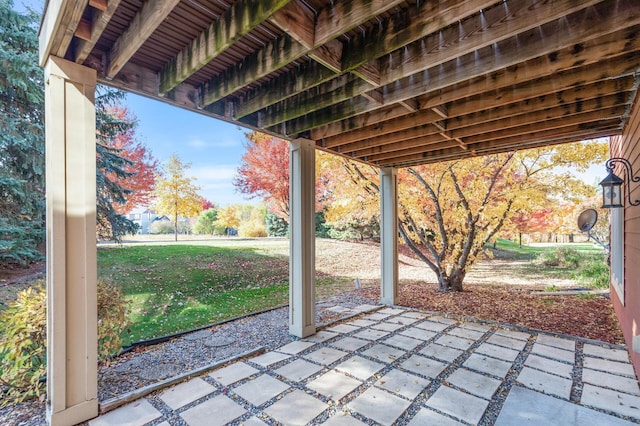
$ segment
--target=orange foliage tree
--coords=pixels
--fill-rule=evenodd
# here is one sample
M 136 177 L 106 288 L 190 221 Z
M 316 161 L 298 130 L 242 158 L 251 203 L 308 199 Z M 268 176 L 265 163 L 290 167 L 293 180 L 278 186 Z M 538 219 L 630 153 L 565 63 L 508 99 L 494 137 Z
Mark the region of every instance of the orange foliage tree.
M 128 160 L 122 167 L 127 176 L 111 176 L 111 178 L 119 180 L 120 185 L 127 193 L 125 203 L 114 205 L 115 210 L 121 214 L 126 214 L 137 206 L 144 206 L 150 204 L 155 185 L 155 177 L 159 170 L 158 162 L 144 144 L 135 137 L 136 117 L 124 107 L 114 104 L 108 108 L 107 113 L 118 121 L 130 123 L 129 127 L 109 139 L 109 146 L 117 151 L 118 155 Z
M 234 179 L 234 184 L 239 191 L 252 197 L 259 197 L 264 199 L 269 211 L 288 221 L 289 217 L 289 145 L 287 141 L 256 132 L 246 133 L 247 141 L 245 147 L 246 151 L 241 160 L 241 164 Z M 324 205 L 327 179 L 325 175 L 316 169 L 316 211 L 322 211 Z
M 584 167 L 595 161 L 602 161 L 607 155 L 606 143 L 567 145 L 439 163 L 399 170 L 399 232 L 406 245 L 434 271 L 441 291 L 462 291 L 464 279 L 469 269 L 482 255 L 485 246 L 517 212 L 528 211 L 531 205 L 541 205 L 554 194 L 566 199 L 583 189 L 575 179 L 559 180 L 552 170 L 560 166 Z M 346 171 L 348 178 L 332 179 L 331 191 L 336 201 L 330 205 L 326 215 L 328 221 L 347 220 L 350 214 L 359 218 L 375 214 L 379 204 L 379 178 L 377 169 L 342 159 L 343 166 L 334 172 Z

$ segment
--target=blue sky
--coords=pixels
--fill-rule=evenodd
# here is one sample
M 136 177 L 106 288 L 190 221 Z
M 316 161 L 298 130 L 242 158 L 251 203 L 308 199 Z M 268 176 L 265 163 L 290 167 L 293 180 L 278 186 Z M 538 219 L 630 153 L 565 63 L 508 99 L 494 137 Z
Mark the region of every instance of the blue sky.
M 246 129 L 226 122 L 175 107 L 170 105 L 133 94 L 128 94 L 125 106 L 138 118 L 137 138 L 144 142 L 158 160 L 163 164 L 174 153 L 184 162 L 191 163 L 191 168 L 186 174 L 197 178 L 197 184 L 201 187 L 200 194 L 217 205 L 223 206 L 236 203 L 254 203 L 258 200 L 250 200 L 236 191 L 232 183 L 243 154 Z

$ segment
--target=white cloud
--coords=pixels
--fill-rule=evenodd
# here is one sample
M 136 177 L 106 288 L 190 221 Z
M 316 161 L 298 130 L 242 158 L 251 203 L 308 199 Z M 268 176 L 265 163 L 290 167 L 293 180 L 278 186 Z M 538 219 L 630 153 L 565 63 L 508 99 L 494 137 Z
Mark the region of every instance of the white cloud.
M 225 165 L 221 165 L 219 166 L 203 166 L 195 167 L 190 170 L 190 174 L 196 178 L 202 185 L 206 184 L 211 181 L 231 181 L 236 174 L 237 166 Z
M 191 148 L 202 150 L 202 149 L 213 148 L 222 148 L 235 147 L 240 145 L 240 142 L 236 140 L 230 138 L 218 140 L 206 141 L 200 138 L 195 138 L 187 142 L 187 145 Z

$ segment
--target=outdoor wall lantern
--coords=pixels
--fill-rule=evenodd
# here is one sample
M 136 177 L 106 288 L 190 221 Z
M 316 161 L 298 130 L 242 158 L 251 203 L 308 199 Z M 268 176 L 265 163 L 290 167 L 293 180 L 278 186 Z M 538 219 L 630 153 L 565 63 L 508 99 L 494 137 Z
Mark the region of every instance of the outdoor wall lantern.
M 640 177 L 633 176 L 633 173 L 631 165 L 629 161 L 623 158 L 611 158 L 604 164 L 609 174 L 599 184 L 603 189 L 603 203 L 602 208 L 619 208 L 624 207 L 623 203 L 622 186 L 625 181 L 612 172 L 616 166 L 616 163 L 622 164 L 626 171 L 627 176 L 630 176 L 632 182 L 640 182 Z M 630 185 L 626 185 L 627 197 L 629 205 L 636 206 L 640 205 L 640 200 L 631 201 L 631 194 Z

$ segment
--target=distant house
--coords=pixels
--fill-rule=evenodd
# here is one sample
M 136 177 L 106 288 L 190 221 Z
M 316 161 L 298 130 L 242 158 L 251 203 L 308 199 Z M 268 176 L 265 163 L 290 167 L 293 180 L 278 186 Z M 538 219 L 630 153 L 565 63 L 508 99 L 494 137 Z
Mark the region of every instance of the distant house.
M 155 211 L 146 207 L 137 207 L 130 212 L 126 217 L 131 220 L 139 226 L 139 233 L 144 235 L 149 234 L 149 228 L 150 224 L 157 220 L 164 218 L 165 220 L 169 220 L 167 216 L 158 217 Z

